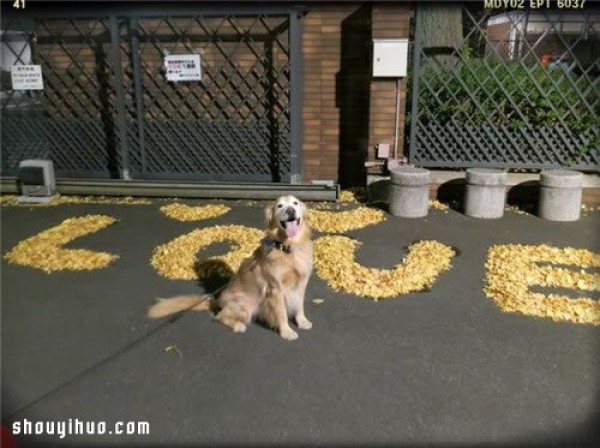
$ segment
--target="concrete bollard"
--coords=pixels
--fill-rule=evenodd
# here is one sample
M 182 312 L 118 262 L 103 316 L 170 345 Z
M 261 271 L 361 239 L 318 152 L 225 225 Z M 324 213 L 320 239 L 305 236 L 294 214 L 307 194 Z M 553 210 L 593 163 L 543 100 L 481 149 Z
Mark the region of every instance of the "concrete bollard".
M 426 169 L 411 167 L 399 167 L 391 170 L 391 180 L 389 200 L 389 209 L 391 214 L 396 216 L 412 218 L 423 217 L 428 214 L 429 196 L 430 171 Z
M 466 184 L 464 206 L 465 215 L 477 218 L 490 219 L 501 218 L 504 213 L 506 193 L 506 181 L 507 175 L 504 171 L 493 169 L 486 169 L 472 168 L 467 170 L 466 175 Z
M 554 221 L 575 221 L 579 219 L 581 210 L 582 196 L 583 175 L 581 172 L 565 170 L 549 170 L 540 172 L 540 193 L 538 207 L 538 216 L 544 219 Z

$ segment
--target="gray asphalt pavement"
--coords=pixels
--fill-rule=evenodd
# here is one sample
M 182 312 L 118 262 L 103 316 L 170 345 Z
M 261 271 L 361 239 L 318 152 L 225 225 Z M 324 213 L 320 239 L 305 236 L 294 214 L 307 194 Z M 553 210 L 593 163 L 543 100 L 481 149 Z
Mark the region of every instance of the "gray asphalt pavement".
M 150 205 L 75 204 L 41 208 L 1 207 L 1 238 L 3 255 L 22 240 L 74 216 L 103 213 L 119 220 L 107 229 L 72 242 L 69 246 L 119 253 L 120 258 L 105 269 L 87 272 L 44 272 L 2 261 L 2 420 L 5 430 L 43 422 L 95 422 L 97 431 L 105 424 L 107 434 L 16 435 L 17 446 L 226 446 L 245 445 L 376 446 L 468 446 L 495 443 L 501 446 L 530 445 L 592 445 L 600 440 L 600 328 L 503 312 L 483 294 L 486 252 L 494 244 L 517 243 L 580 247 L 600 252 L 600 212 L 588 213 L 575 223 L 548 222 L 531 215 L 507 212 L 502 219 L 489 221 L 470 218 L 458 212 L 432 210 L 426 219 L 405 219 L 388 216 L 383 223 L 346 233 L 364 243 L 356 257 L 362 264 L 385 269 L 397 264 L 404 247 L 418 240 L 433 239 L 456 248 L 458 255 L 429 291 L 376 302 L 332 290 L 323 280 L 314 275 L 307 290 L 307 314 L 314 326 L 293 342 L 283 341 L 272 331 L 253 324 L 242 336 L 212 322 L 208 313 L 186 313 L 172 320 L 148 321 L 144 313 L 153 298 L 203 291 L 197 281 L 174 281 L 159 276 L 149 263 L 154 248 L 196 228 L 228 223 L 262 227 L 262 206 L 231 202 L 232 212 L 203 222 L 174 222 L 158 211 L 163 202 L 155 201 Z M 118 422 L 148 422 L 149 434 L 114 434 Z

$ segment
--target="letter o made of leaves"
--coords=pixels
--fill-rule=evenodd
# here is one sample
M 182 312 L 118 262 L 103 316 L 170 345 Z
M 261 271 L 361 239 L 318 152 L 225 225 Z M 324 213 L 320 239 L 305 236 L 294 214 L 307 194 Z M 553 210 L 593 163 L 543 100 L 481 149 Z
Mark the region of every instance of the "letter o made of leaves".
M 151 264 L 160 275 L 170 279 L 179 280 L 192 280 L 201 279 L 213 276 L 229 277 L 232 273 L 237 271 L 243 260 L 251 255 L 262 239 L 264 232 L 254 228 L 238 225 L 226 225 L 197 229 L 156 248 L 151 259 Z M 233 250 L 222 256 L 210 257 L 204 260 L 198 260 L 196 256 L 198 251 L 218 242 L 229 242 L 233 244 Z
M 393 269 L 379 269 L 360 265 L 355 259 L 355 253 L 361 243 L 357 241 L 344 236 L 324 236 L 315 240 L 315 270 L 318 276 L 325 280 L 329 286 L 336 290 L 341 290 L 354 295 L 377 300 L 393 297 L 421 290 L 432 285 L 440 273 L 450 268 L 454 252 L 450 247 L 436 241 L 421 241 L 410 246 L 407 257 Z
M 320 232 L 341 233 L 359 229 L 385 221 L 385 213 L 380 210 L 368 207 L 359 207 L 351 210 L 341 211 L 331 211 L 311 210 L 309 214 L 309 220 L 311 228 Z
M 175 203 L 171 204 L 167 204 L 159 208 L 161 212 L 170 218 L 179 221 L 196 221 L 205 220 L 221 216 L 229 212 L 232 209 L 222 204 L 211 204 L 203 206 L 189 206 L 185 204 Z

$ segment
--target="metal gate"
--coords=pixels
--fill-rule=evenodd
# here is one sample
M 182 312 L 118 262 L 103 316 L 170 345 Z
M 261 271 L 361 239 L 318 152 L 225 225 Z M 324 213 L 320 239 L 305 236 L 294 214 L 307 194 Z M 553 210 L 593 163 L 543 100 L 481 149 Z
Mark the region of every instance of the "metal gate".
M 20 160 L 40 157 L 53 159 L 58 177 L 223 181 L 289 182 L 298 179 L 300 171 L 300 78 L 300 30 L 296 12 L 288 8 L 284 10 L 242 8 L 232 15 L 231 10 L 171 7 L 159 9 L 152 6 L 108 11 L 86 7 L 79 11 L 41 10 L 3 11 L 2 26 L 3 61 L 2 84 L 2 175 L 14 174 Z M 166 80 L 165 55 L 198 54 L 201 60 L 202 81 L 172 82 Z M 10 65 L 42 65 L 44 90 L 11 90 Z
M 414 164 L 431 167 L 495 167 L 536 169 L 566 167 L 596 171 L 600 165 L 600 9 L 590 6 L 578 11 L 526 10 L 507 11 L 484 9 L 481 3 L 457 5 L 462 10 L 462 38 L 444 47 L 428 47 L 424 29 L 416 19 L 409 159 Z M 423 5 L 419 5 L 417 15 L 422 14 Z

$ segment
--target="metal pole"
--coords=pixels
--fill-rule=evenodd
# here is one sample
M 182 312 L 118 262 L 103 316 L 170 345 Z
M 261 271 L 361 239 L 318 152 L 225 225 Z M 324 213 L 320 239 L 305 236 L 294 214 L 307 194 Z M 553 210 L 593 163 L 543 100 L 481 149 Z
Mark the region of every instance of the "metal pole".
M 291 138 L 290 158 L 291 184 L 297 184 L 301 182 L 302 175 L 302 84 L 303 67 L 302 65 L 302 24 L 300 18 L 301 11 L 294 10 L 289 14 L 290 26 L 289 38 L 290 56 L 290 130 Z
M 419 5 L 415 3 L 415 38 L 413 48 L 413 86 L 411 112 L 410 131 L 409 154 L 408 154 L 410 164 L 414 158 L 416 149 L 416 136 L 418 120 L 419 94 L 420 84 L 419 86 L 421 67 L 422 33 L 422 27 L 419 21 Z
M 120 38 L 117 17 L 112 15 L 109 22 L 110 27 L 112 50 L 112 65 L 115 75 L 116 113 L 114 117 L 114 126 L 117 128 L 121 154 L 121 177 L 125 180 L 130 180 L 129 162 L 126 114 L 125 95 L 123 86 L 122 71 L 120 52 Z
M 137 125 L 139 146 L 141 158 L 141 171 L 145 174 L 147 170 L 147 159 L 145 139 L 144 99 L 144 92 L 143 73 L 141 72 L 140 61 L 141 56 L 139 40 L 138 18 L 132 18 L 130 22 L 131 40 L 132 49 L 133 69 L 134 86 L 135 90 L 136 112 Z

